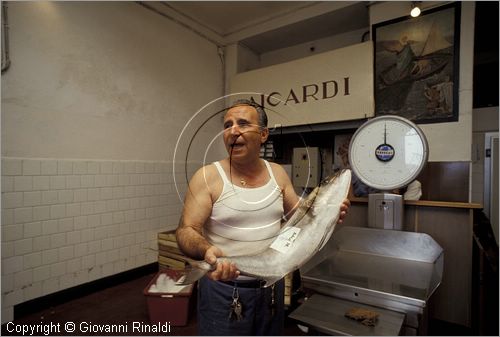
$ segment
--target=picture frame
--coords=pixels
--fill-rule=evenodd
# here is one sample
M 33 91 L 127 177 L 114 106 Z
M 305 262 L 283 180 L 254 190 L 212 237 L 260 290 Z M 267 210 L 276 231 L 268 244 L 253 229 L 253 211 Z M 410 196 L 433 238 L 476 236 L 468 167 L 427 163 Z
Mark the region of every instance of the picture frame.
M 415 18 L 407 16 L 372 25 L 372 37 L 374 44 L 374 79 L 375 115 L 398 115 L 417 123 L 433 123 L 458 121 L 460 15 L 461 7 L 459 2 L 449 4 L 422 12 L 420 16 Z

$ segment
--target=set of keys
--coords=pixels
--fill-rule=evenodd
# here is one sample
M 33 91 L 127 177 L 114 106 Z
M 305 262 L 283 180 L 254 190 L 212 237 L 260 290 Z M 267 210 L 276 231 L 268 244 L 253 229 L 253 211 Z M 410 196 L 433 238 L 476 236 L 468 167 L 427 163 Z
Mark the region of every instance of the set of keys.
M 271 317 L 274 317 L 276 311 L 275 294 L 275 286 L 274 283 L 271 287 L 271 304 L 270 302 Z
M 232 301 L 230 307 L 229 316 L 229 320 L 237 319 L 235 320 L 237 321 L 241 321 L 243 316 L 242 315 L 242 305 L 239 299 L 239 293 L 237 288 L 233 288 Z M 271 299 L 270 308 L 272 318 L 274 316 L 276 311 L 275 294 L 274 283 L 271 288 Z
M 232 302 L 230 306 L 229 319 L 231 320 L 236 319 L 237 321 L 241 321 L 242 317 L 242 305 L 240 301 L 239 300 L 239 293 L 237 288 L 234 288 L 233 291 L 232 298 Z

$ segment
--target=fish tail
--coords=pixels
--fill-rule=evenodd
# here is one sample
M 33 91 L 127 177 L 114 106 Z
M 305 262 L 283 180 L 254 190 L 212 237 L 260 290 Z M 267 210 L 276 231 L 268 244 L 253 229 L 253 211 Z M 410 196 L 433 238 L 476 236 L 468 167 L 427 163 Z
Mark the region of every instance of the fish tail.
M 326 185 L 337 179 L 337 178 L 343 174 L 344 174 L 344 172 L 349 170 L 350 172 L 350 169 L 344 168 L 337 171 L 331 175 L 325 178 L 323 182 L 322 181 L 322 185 Z
M 188 266 L 186 269 L 186 273 L 180 278 L 176 282 L 177 285 L 187 285 L 191 284 L 195 282 L 204 276 L 208 271 L 212 270 L 212 266 L 204 261 L 188 260 Z

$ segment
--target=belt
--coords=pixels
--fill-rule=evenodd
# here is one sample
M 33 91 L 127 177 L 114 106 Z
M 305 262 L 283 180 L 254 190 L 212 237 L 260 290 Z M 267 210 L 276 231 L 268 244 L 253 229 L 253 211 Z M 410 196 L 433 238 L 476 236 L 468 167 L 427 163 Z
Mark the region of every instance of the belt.
M 229 285 L 233 287 L 244 288 L 261 288 L 264 286 L 265 282 L 264 280 L 260 280 L 256 279 L 257 280 L 246 280 L 226 281 L 218 281 L 220 282 Z

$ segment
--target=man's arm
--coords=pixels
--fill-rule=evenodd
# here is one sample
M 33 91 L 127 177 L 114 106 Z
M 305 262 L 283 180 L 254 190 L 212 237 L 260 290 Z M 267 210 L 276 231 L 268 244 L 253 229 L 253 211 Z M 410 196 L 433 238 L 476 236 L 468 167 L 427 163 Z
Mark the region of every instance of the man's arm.
M 202 231 L 203 226 L 211 213 L 212 205 L 212 201 L 208 186 L 204 175 L 205 167 L 195 173 L 190 182 L 186 193 L 183 210 L 179 225 L 176 232 L 178 244 L 183 253 L 192 258 L 197 259 L 204 259 L 206 252 L 211 246 L 203 236 Z
M 224 255 L 222 251 L 217 247 L 210 244 L 202 235 L 202 229 L 204 225 L 211 213 L 213 204 L 212 196 L 208 185 L 208 181 L 214 181 L 210 171 L 207 167 L 203 167 L 195 173 L 190 182 L 187 190 L 182 214 L 176 234 L 178 244 L 183 253 L 190 257 L 195 259 L 204 260 L 213 265 L 217 262 L 217 257 Z M 213 280 L 224 280 L 233 279 L 239 275 L 235 265 L 228 262 L 218 263 L 215 270 L 206 275 Z
M 278 184 L 282 190 L 283 198 L 284 216 L 285 214 L 286 219 L 290 219 L 293 214 L 295 210 L 299 205 L 300 199 L 295 192 L 291 181 L 286 172 L 279 164 L 271 163 L 272 169 Z

